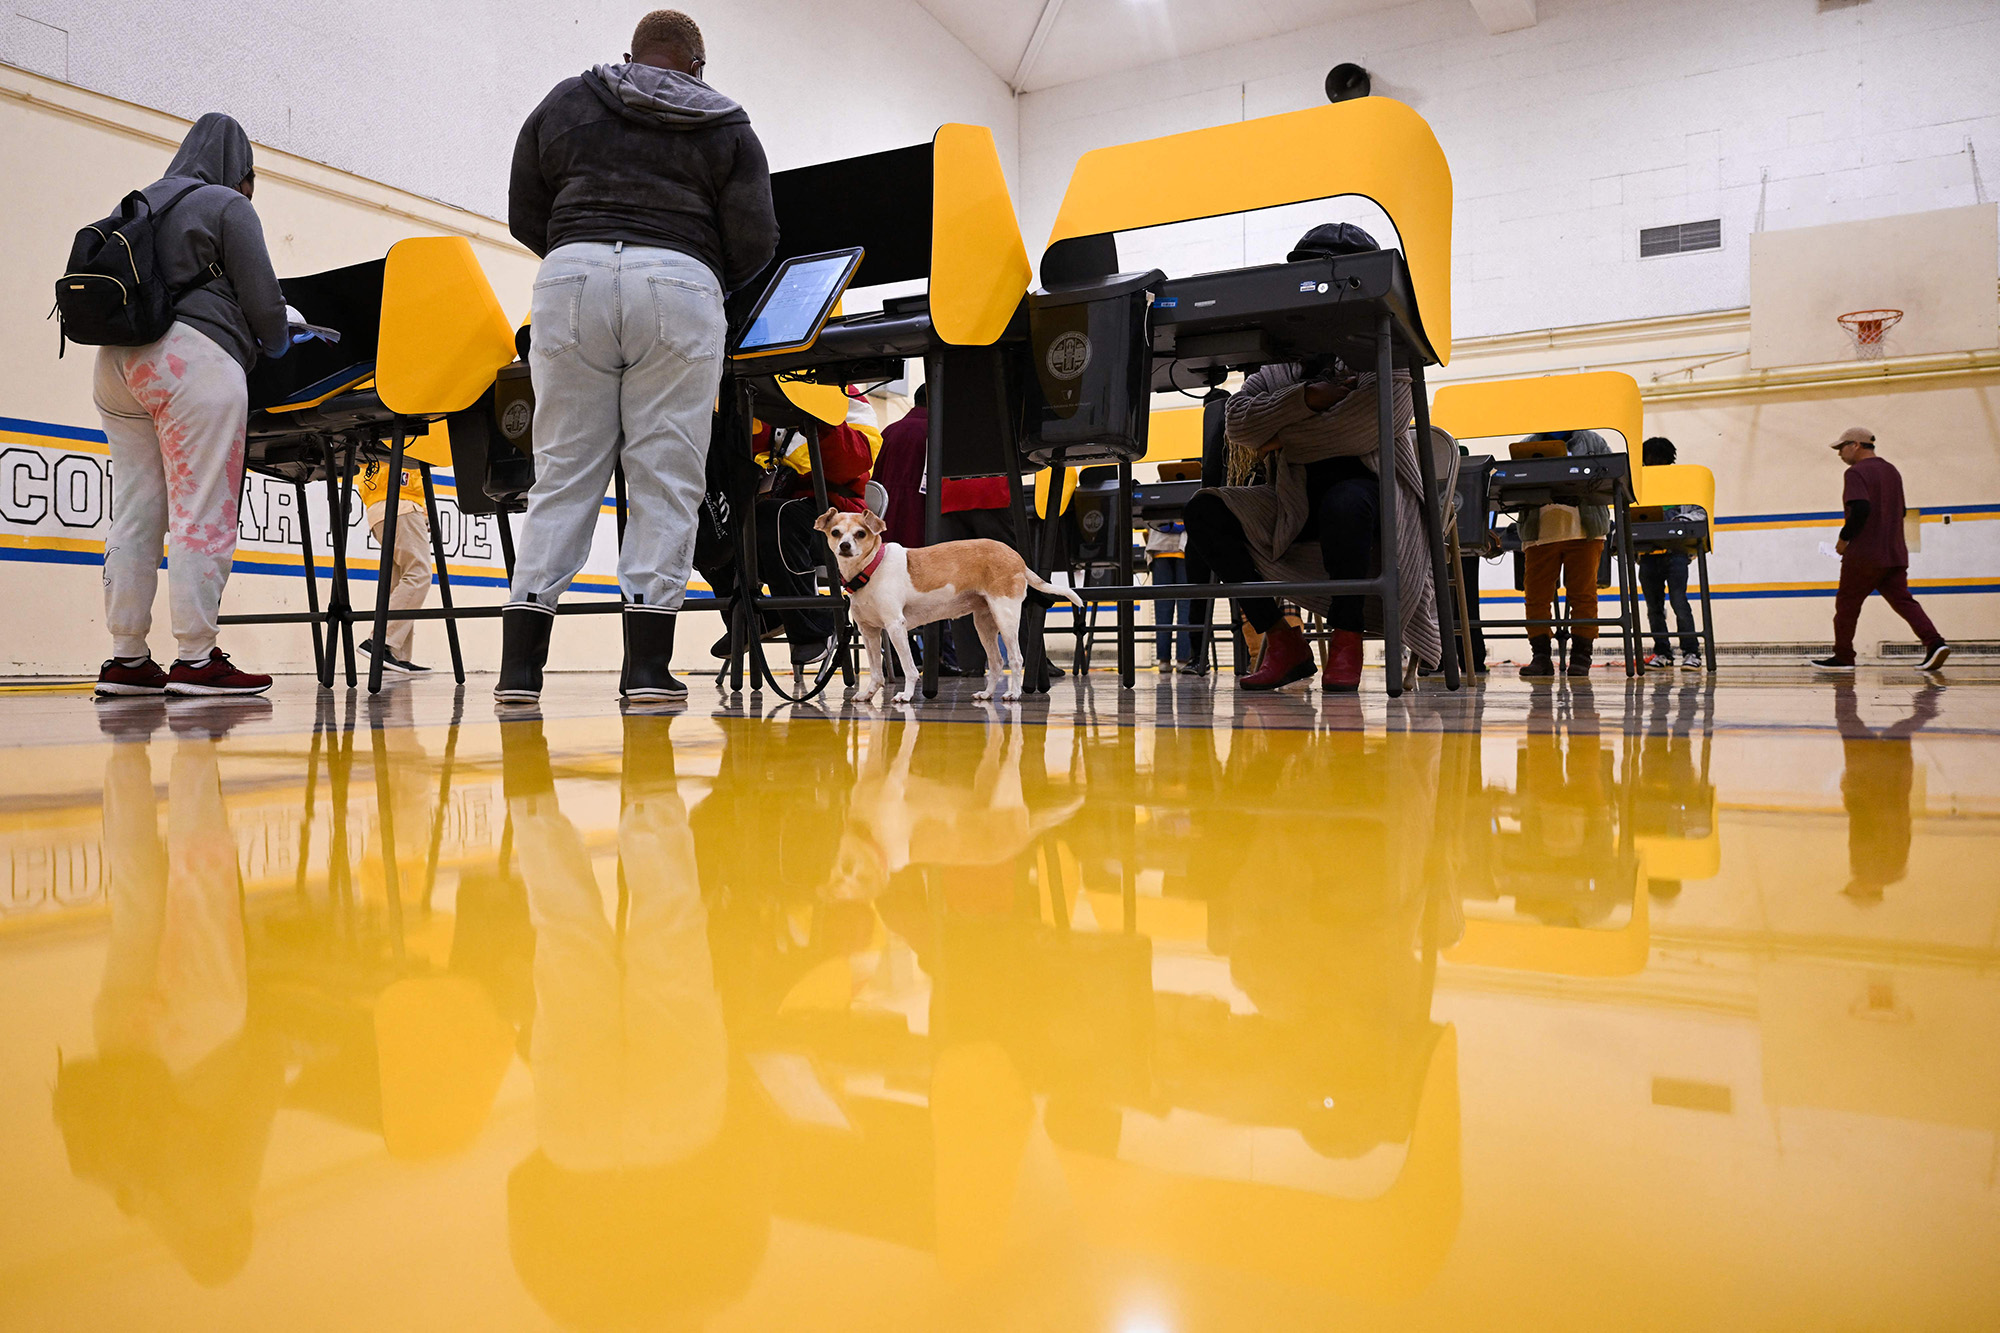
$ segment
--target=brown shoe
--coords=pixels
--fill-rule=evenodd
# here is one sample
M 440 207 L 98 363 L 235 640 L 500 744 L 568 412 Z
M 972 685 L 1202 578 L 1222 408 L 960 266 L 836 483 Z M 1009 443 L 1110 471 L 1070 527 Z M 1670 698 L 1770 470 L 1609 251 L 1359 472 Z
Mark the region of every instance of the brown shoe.
M 1281 621 L 1264 636 L 1263 653 L 1257 668 L 1243 677 L 1239 683 L 1242 689 L 1254 691 L 1273 690 L 1311 676 L 1314 670 L 1314 660 L 1309 646 L 1299 628 Z
M 1531 660 L 1520 669 L 1520 677 L 1525 680 L 1553 680 L 1557 674 L 1556 668 L 1551 656 L 1551 639 L 1545 637 L 1530 639 Z

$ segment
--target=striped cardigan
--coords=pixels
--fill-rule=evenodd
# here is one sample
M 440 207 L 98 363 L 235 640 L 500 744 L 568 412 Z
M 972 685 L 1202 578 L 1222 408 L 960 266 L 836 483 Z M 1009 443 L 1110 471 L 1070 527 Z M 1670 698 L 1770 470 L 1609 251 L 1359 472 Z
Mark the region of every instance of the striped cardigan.
M 1272 581 L 1312 581 L 1326 578 L 1318 542 L 1297 540 L 1308 522 L 1309 501 L 1305 491 L 1306 464 L 1326 458 L 1351 455 L 1378 472 L 1378 414 L 1375 375 L 1363 373 L 1354 391 L 1328 410 L 1317 412 L 1306 405 L 1300 365 L 1276 364 L 1254 371 L 1225 406 L 1225 433 L 1232 448 L 1254 450 L 1275 439 L 1280 443 L 1274 484 L 1218 488 L 1216 492 L 1241 523 L 1262 577 Z M 1422 482 L 1409 424 L 1413 419 L 1413 403 L 1408 372 L 1396 372 L 1392 381 L 1393 419 L 1405 424 L 1396 441 L 1398 563 L 1403 641 L 1425 664 L 1437 665 L 1442 657 L 1430 553 L 1422 519 Z M 1369 598 L 1364 614 L 1368 629 L 1381 633 L 1380 604 Z M 1322 596 L 1293 599 L 1324 615 L 1330 599 Z

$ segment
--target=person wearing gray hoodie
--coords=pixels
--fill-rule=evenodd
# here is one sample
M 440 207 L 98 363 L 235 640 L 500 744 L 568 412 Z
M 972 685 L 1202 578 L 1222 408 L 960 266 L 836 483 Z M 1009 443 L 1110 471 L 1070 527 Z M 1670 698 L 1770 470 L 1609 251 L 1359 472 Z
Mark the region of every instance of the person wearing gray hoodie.
M 624 465 L 629 511 L 618 563 L 624 607 L 625 667 L 620 693 L 638 700 L 682 699 L 687 691 L 669 672 L 676 617 L 690 573 L 713 409 L 724 360 L 724 294 L 759 275 L 776 251 L 777 233 L 766 158 L 743 108 L 701 81 L 706 47 L 692 18 L 662 9 L 640 20 L 624 63 L 600 66 L 557 85 L 528 118 L 517 141 L 510 182 L 509 223 L 514 236 L 543 259 L 532 297 L 529 363 L 535 398 L 535 482 L 529 495 L 503 627 L 502 666 L 494 698 L 504 705 L 538 700 L 556 603 L 588 557 L 615 466 Z
M 286 308 L 251 198 L 255 182 L 251 142 L 241 126 L 226 114 L 210 113 L 195 121 L 161 179 L 142 191 L 155 211 L 194 185 L 155 225 L 155 259 L 160 278 L 177 292 L 174 322 L 165 336 L 148 346 L 100 346 L 94 373 L 94 399 L 108 441 L 115 497 L 105 556 L 106 615 L 114 652 L 100 671 L 97 694 L 254 694 L 269 688 L 271 677 L 241 671 L 216 647 L 218 615 L 237 540 L 248 406 L 246 374 L 259 355 L 280 356 L 289 347 Z M 151 659 L 148 638 L 163 542 L 168 544 L 171 612 L 178 655 L 165 672 Z

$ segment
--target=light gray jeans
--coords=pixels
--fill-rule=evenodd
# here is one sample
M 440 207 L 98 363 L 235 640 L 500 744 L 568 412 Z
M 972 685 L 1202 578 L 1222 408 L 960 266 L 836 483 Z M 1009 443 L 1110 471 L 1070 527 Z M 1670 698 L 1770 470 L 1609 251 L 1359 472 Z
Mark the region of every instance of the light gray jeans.
M 552 607 L 586 561 L 615 465 L 624 462 L 629 521 L 617 567 L 625 600 L 651 607 L 678 608 L 691 570 L 698 507 L 703 496 L 712 412 L 721 374 L 725 332 L 723 294 L 710 268 L 690 256 L 662 248 L 582 241 L 558 247 L 544 259 L 533 291 L 531 373 L 536 400 L 532 442 L 536 475 L 523 522 L 509 603 Z
M 103 571 L 108 625 L 116 657 L 146 656 L 163 542 L 168 546 L 172 626 L 180 660 L 204 661 L 216 644 L 218 612 L 238 541 L 238 506 L 243 479 L 247 398 L 245 370 L 219 345 L 187 324 L 176 322 L 159 342 L 137 347 L 100 347 L 95 366 L 94 399 L 109 444 L 114 497 Z

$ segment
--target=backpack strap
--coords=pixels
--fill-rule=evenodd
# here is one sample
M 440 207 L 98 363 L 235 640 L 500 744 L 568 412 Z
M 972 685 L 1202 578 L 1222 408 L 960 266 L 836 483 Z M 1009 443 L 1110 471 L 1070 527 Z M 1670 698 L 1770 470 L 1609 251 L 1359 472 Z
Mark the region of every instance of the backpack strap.
M 182 297 L 224 276 L 224 271 L 218 263 L 210 262 L 200 276 L 187 283 L 170 289 L 170 296 L 176 303 Z M 178 192 L 158 209 L 150 212 L 155 223 L 192 192 L 204 187 L 208 182 L 197 181 Z
M 224 271 L 218 263 L 210 262 L 200 276 L 185 284 L 170 289 L 171 296 L 176 303 L 181 297 L 225 276 Z

